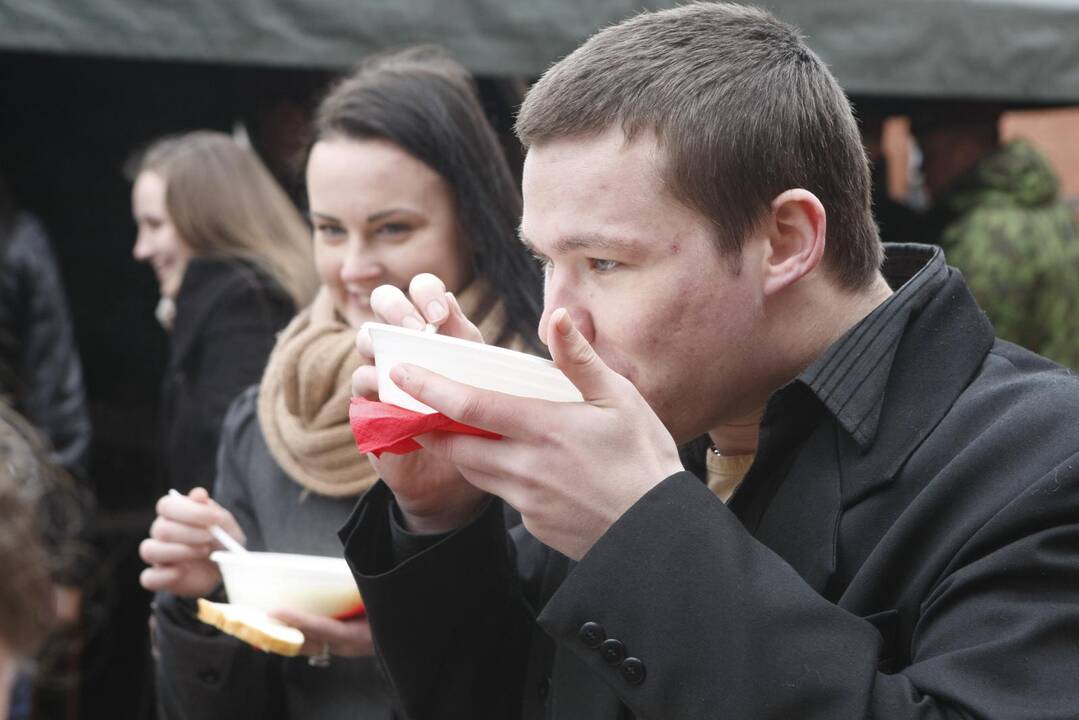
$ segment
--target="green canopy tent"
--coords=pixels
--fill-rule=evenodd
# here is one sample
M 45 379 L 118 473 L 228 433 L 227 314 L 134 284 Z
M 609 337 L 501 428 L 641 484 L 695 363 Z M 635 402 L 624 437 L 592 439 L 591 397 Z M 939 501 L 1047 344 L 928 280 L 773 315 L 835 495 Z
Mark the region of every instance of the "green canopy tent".
M 674 5 L 664 0 L 231 0 L 5 0 L 0 5 L 0 49 L 117 57 L 315 68 L 343 68 L 371 50 L 420 42 L 436 42 L 451 48 L 477 75 L 534 77 L 597 29 L 644 9 Z M 761 4 L 803 29 L 812 45 L 832 67 L 849 93 L 856 95 L 984 98 L 1041 103 L 1079 103 L 1079 0 L 762 0 Z

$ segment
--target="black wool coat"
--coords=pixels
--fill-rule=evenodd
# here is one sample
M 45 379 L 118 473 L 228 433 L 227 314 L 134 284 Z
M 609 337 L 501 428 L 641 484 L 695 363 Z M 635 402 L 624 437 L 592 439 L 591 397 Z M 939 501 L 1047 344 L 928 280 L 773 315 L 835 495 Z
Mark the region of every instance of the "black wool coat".
M 295 312 L 292 300 L 278 284 L 246 262 L 199 258 L 190 260 L 175 302 L 176 309 L 163 392 L 164 480 L 167 486 L 185 492 L 198 485 L 212 490 L 217 449 L 223 420 L 230 403 L 247 387 L 258 382 L 279 332 Z
M 91 425 L 83 384 L 82 368 L 61 276 L 48 237 L 42 224 L 32 215 L 20 213 L 6 226 L 0 221 L 0 396 L 5 396 L 13 407 L 45 435 L 50 445 L 51 459 L 82 480 L 88 474 Z
M 946 267 L 941 251 L 923 246 L 888 246 L 885 273 L 898 293 L 845 335 L 802 375 L 772 395 L 764 414 L 757 457 L 739 491 L 724 506 L 689 472 L 668 477 L 627 511 L 577 564 L 545 547 L 520 528 L 507 536 L 496 501 L 470 524 L 446 536 L 418 540 L 395 525 L 389 489 L 378 484 L 361 502 L 340 535 L 368 608 L 380 656 L 408 718 L 471 718 L 817 720 L 1073 720 L 1079 716 L 1079 410 L 1079 380 L 1067 371 L 1017 346 L 997 340 L 956 270 Z

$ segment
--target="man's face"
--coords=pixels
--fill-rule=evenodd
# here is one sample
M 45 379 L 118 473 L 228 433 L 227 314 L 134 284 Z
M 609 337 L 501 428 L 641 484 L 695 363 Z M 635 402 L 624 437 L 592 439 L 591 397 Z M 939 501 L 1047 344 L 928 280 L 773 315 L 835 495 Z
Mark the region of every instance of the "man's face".
M 763 319 L 763 299 L 756 263 L 745 263 L 736 275 L 731 262 L 716 251 L 713 228 L 706 218 L 669 197 L 659 174 L 660 151 L 652 135 L 643 135 L 628 144 L 619 128 L 595 136 L 548 141 L 531 147 L 524 164 L 522 238 L 545 263 L 545 299 L 539 334 L 545 341 L 550 314 L 564 306 L 607 365 L 632 381 L 679 443 L 752 412 L 759 397 L 753 383 L 754 329 Z

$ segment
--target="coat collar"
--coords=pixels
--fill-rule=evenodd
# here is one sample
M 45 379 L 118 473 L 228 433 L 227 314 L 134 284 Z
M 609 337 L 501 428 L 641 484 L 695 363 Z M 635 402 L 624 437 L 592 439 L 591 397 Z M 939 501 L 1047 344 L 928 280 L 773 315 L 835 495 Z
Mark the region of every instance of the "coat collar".
M 978 370 L 993 341 L 993 331 L 957 272 L 947 267 L 940 249 L 913 245 L 887 245 L 885 274 L 897 292 L 836 342 L 800 376 L 772 396 L 765 411 L 757 460 L 729 505 L 758 539 L 786 560 L 816 590 L 823 593 L 836 569 L 840 512 L 891 482 L 907 459 L 948 410 Z
M 169 370 L 178 370 L 198 343 L 203 325 L 212 312 L 221 312 L 220 302 L 227 293 L 245 282 L 254 288 L 267 285 L 262 275 L 248 262 L 240 260 L 197 257 L 189 261 L 176 298 L 176 316 L 170 340 Z
M 796 380 L 811 391 L 864 452 L 871 446 L 876 435 L 885 394 L 896 352 L 912 317 L 917 315 L 944 284 L 948 274 L 943 253 L 939 248 L 915 245 L 889 245 L 883 270 L 885 277 L 896 292 L 838 340 Z

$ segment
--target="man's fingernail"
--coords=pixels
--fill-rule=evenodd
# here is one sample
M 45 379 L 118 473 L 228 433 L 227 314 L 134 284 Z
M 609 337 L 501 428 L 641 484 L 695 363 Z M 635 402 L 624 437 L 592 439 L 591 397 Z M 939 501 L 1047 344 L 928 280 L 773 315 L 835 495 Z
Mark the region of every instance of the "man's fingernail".
M 408 329 L 419 330 L 423 330 L 425 324 L 423 320 L 418 317 L 413 315 L 408 315 L 402 321 L 402 326 Z
M 428 319 L 432 322 L 440 322 L 446 318 L 447 314 L 446 306 L 437 300 L 432 300 L 426 307 Z
M 408 372 L 400 366 L 391 367 L 390 374 L 391 378 L 398 387 L 402 387 L 408 383 L 409 377 Z
M 556 321 L 556 329 L 564 336 L 569 336 L 571 333 L 573 328 L 573 324 L 568 312 L 562 311 Z

